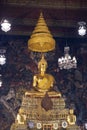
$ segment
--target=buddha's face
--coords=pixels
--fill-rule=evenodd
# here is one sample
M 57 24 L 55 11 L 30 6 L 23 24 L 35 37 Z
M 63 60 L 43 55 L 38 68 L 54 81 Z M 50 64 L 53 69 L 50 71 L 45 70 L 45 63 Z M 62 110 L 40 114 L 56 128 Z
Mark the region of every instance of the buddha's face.
M 24 112 L 23 109 L 19 109 L 19 113 L 22 114 Z
M 42 63 L 41 66 L 41 70 L 42 68 L 45 72 L 46 68 L 46 64 Z
M 73 109 L 70 109 L 70 114 L 73 114 Z
M 42 58 L 38 64 L 38 68 L 40 72 L 45 72 L 47 67 L 47 63 L 45 59 L 44 58 L 43 56 Z

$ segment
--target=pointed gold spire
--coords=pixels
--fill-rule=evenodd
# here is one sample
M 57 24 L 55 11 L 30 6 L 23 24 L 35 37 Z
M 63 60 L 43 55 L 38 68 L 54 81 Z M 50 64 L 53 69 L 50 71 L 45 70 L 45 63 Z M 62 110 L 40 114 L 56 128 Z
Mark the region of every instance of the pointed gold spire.
M 51 51 L 55 49 L 55 41 L 52 36 L 49 30 L 45 21 L 43 17 L 43 15 L 41 12 L 39 19 L 33 32 L 32 33 L 32 34 L 28 42 L 28 49 L 32 50 L 30 51 L 41 52 L 46 52 Z

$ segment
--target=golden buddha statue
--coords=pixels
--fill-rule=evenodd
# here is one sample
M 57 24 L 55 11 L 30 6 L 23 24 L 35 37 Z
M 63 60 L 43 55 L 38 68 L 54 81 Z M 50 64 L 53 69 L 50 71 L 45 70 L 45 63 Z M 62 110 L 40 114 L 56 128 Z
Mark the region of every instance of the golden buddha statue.
M 26 119 L 26 115 L 24 114 L 22 109 L 20 107 L 19 112 L 17 115 L 17 119 L 16 120 L 17 124 L 23 124 L 21 125 L 25 124 Z
M 44 58 L 44 54 L 41 59 L 38 63 L 38 67 L 39 73 L 34 76 L 33 79 L 33 87 L 37 90 L 41 92 L 45 92 L 51 89 L 53 86 L 55 82 L 55 80 L 53 76 L 49 74 L 45 73 L 47 68 L 47 62 Z
M 76 120 L 76 116 L 74 114 L 74 110 L 72 109 L 69 110 L 69 116 L 68 114 L 67 120 L 70 126 L 71 125 L 75 125 Z
M 18 113 L 17 116 L 16 121 L 18 122 L 13 123 L 10 130 L 28 130 L 46 129 L 61 130 L 65 129 L 70 130 L 79 130 L 79 126 L 78 128 L 75 124 L 76 120 L 76 116 L 73 114 L 73 110 L 71 108 L 70 111 L 66 108 L 65 107 L 65 101 L 60 92 L 53 90 L 55 91 L 50 91 L 48 90 L 52 90 L 53 87 L 55 87 L 54 82 L 55 84 L 55 80 L 53 76 L 49 74 L 46 73 L 47 66 L 48 66 L 47 62 L 44 57 L 44 55 L 42 55 L 42 57 L 40 61 L 38 63 L 38 74 L 35 74 L 33 78 L 33 88 L 34 88 L 38 91 L 35 91 L 32 89 L 26 92 L 22 99 L 22 103 Z M 41 13 L 37 24 L 28 42 L 28 49 L 32 51 L 37 52 L 43 53 L 51 51 L 55 49 L 55 41 L 50 33 L 43 17 L 42 13 Z M 68 121 L 68 126 L 67 124 Z

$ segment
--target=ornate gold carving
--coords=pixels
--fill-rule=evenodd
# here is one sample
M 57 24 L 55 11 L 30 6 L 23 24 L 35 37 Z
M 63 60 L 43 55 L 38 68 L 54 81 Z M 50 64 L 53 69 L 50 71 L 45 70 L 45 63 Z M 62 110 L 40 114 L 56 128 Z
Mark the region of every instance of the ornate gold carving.
M 70 110 L 65 108 L 65 103 L 64 99 L 60 96 L 58 92 L 52 91 L 48 91 L 48 96 L 52 102 L 52 106 L 51 109 L 50 109 L 46 111 L 41 104 L 43 99 L 45 95 L 45 93 L 32 90 L 33 91 L 26 92 L 24 96 L 23 97 L 22 103 L 21 106 L 21 111 L 20 113 L 24 115 L 26 115 L 26 122 L 23 126 L 23 124 L 20 125 L 20 123 L 16 122 L 12 125 L 11 130 L 28 130 L 26 129 L 27 127 L 27 123 L 30 121 L 34 123 L 35 125 L 34 124 L 34 129 L 37 129 L 37 123 L 41 123 L 43 129 L 43 124 L 47 124 L 45 125 L 51 124 L 53 126 L 54 123 L 58 123 L 58 129 L 62 129 L 61 126 L 62 122 L 65 121 L 67 122 L 67 118 L 70 114 L 71 112 L 71 108 Z M 69 130 L 73 129 L 71 130 L 79 130 L 79 127 L 75 125 L 72 125 L 68 123 L 67 129 Z M 45 101 L 46 105 L 48 103 L 48 99 L 46 103 Z M 47 109 L 49 107 L 48 105 Z
M 17 116 L 16 121 L 15 119 L 16 123 L 16 124 L 25 125 L 26 123 L 26 116 L 24 111 L 23 108 L 20 108 L 18 113 Z
M 41 12 L 39 19 L 35 28 L 28 42 L 28 49 L 32 50 L 30 51 L 41 52 L 46 52 L 51 51 L 55 49 L 55 41 L 52 36 L 49 30 L 45 21 L 43 17 L 43 15 Z
M 80 129 L 75 125 L 76 118 L 71 108 L 69 112 L 69 109 L 65 108 L 65 102 L 63 98 L 61 97 L 61 93 L 59 92 L 53 91 L 52 89 L 54 85 L 55 81 L 54 77 L 51 75 L 46 73 L 47 66 L 47 62 L 44 58 L 44 56 L 43 55 L 39 63 L 38 64 L 38 70 L 39 70 L 38 74 L 34 75 L 33 80 L 33 87 L 35 88 L 30 91 L 25 92 L 20 110 L 22 110 L 23 111 L 19 111 L 18 115 L 21 115 L 17 117 L 15 123 L 12 125 L 11 130 L 27 130 L 28 127 L 31 128 L 31 127 L 35 130 L 38 128 L 45 129 L 45 128 L 61 130 L 62 128 L 62 122 L 64 123 L 68 121 L 67 125 L 68 123 L 67 129 L 70 130 L 76 130 Z M 50 33 L 48 29 L 42 14 L 41 14 L 36 27 L 35 28 L 29 41 L 28 42 L 28 47 L 31 51 L 42 52 L 47 52 L 52 50 L 55 49 L 55 42 Z M 22 118 L 22 121 L 18 120 L 20 119 L 18 118 L 22 116 L 27 118 Z M 30 126 L 27 126 L 28 122 Z M 38 91 L 35 91 L 36 88 Z M 39 126 L 37 125 L 38 123 L 39 125 Z M 65 127 L 64 125 L 63 128 Z M 52 91 L 49 91 L 50 90 Z
M 75 117 L 73 109 L 70 109 L 69 114 L 67 118 L 67 120 L 69 124 L 70 125 L 74 125 L 76 122 L 76 115 Z

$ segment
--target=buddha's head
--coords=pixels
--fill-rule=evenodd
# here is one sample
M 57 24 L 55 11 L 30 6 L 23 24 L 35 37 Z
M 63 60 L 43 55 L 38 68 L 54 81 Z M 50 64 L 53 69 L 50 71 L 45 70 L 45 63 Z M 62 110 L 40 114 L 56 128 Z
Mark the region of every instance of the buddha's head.
M 23 114 L 24 112 L 24 111 L 21 107 L 19 110 L 19 114 Z
M 38 64 L 38 68 L 40 73 L 43 74 L 46 72 L 47 66 L 47 62 L 44 57 L 44 55 L 42 55 L 42 57 Z
M 70 114 L 73 114 L 75 112 L 73 111 L 75 110 L 71 109 L 69 110 Z

